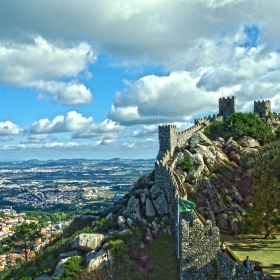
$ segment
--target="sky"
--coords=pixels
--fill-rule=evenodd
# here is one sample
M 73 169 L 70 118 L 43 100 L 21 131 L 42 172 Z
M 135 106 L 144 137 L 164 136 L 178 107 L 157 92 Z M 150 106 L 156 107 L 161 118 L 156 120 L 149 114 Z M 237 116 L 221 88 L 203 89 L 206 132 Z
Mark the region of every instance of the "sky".
M 14 160 L 76 158 L 101 159 L 119 158 L 155 158 L 158 151 L 158 124 L 175 124 L 180 131 L 192 126 L 195 118 L 218 114 L 218 98 L 236 95 L 238 112 L 249 112 L 253 110 L 253 100 L 270 99 L 273 111 L 280 114 L 280 27 L 279 23 L 280 0 L 151 0 L 147 1 L 139 0 L 10 0 L 0 2 L 0 160 Z

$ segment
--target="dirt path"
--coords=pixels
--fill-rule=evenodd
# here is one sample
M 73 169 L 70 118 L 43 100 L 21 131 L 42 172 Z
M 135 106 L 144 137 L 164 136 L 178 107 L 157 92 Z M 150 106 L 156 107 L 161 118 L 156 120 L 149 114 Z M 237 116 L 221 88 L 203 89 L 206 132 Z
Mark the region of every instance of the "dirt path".
M 249 255 L 253 266 L 257 260 L 261 265 L 265 274 L 267 273 L 271 275 L 280 279 L 280 235 L 276 235 L 276 239 L 263 239 L 263 235 L 237 235 L 233 236 L 221 233 L 221 237 L 220 239 L 225 241 L 225 243 L 229 246 L 236 256 L 240 259 L 240 263 L 242 263 L 246 256 Z

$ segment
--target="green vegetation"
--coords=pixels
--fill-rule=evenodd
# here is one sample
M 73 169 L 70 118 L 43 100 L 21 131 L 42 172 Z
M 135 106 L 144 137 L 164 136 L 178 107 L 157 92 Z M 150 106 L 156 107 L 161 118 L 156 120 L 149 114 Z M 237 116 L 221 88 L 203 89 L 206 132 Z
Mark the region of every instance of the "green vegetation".
M 230 116 L 228 120 L 223 122 L 219 121 L 215 121 L 209 126 L 205 130 L 206 135 L 213 140 L 217 140 L 217 137 L 221 137 L 227 139 L 233 136 L 237 140 L 244 136 L 248 136 L 253 138 L 257 140 L 262 144 L 267 143 L 271 141 L 276 137 L 271 130 L 256 114 L 252 113 L 244 113 L 238 112 L 240 113 L 235 113 Z
M 18 226 L 13 229 L 15 233 L 14 232 L 13 239 L 15 240 L 23 242 L 24 246 L 25 258 L 25 262 L 27 262 L 27 248 L 28 250 L 27 244 L 33 244 L 36 238 L 40 236 L 38 225 L 35 223 L 25 224 L 25 223 Z
M 53 279 L 73 280 L 106 279 L 125 279 L 129 280 L 156 279 L 179 279 L 179 262 L 177 258 L 173 237 L 169 235 L 155 236 L 152 242 L 145 241 L 146 231 L 146 226 L 140 223 L 135 222 L 133 227 L 128 230 L 127 234 L 121 235 L 114 233 L 108 241 L 110 250 L 114 258 L 114 266 L 111 268 L 105 268 L 94 271 L 85 271 L 85 264 L 82 257 L 72 257 L 65 263 L 62 277 Z M 34 278 L 43 274 L 52 274 L 59 260 L 59 254 L 70 250 L 70 246 L 71 242 L 75 236 L 81 233 L 91 233 L 95 231 L 89 226 L 90 220 L 75 219 L 71 225 L 64 232 L 62 238 L 54 241 L 44 249 L 42 253 L 32 260 L 12 270 L 3 272 L 1 280 L 9 280 Z M 117 228 L 117 218 L 115 217 L 108 220 L 102 219 L 96 224 L 105 231 L 113 228 Z M 157 223 L 168 222 L 159 218 L 157 219 Z
M 193 164 L 192 160 L 189 154 L 188 153 L 184 153 L 184 160 L 181 166 L 183 170 L 187 172 L 192 171 L 194 167 Z
M 238 234 L 234 236 L 227 234 L 221 233 L 220 239 L 225 241 L 229 249 L 231 249 L 235 256 L 235 257 L 239 259 L 239 263 L 240 265 L 248 254 L 253 265 L 257 260 L 262 267 L 265 274 L 269 274 L 276 278 L 280 276 L 280 269 L 279 265 L 277 265 L 279 257 L 280 251 L 280 235 L 276 235 L 276 239 L 264 239 L 263 235 L 257 234 Z
M 53 277 L 52 280 L 70 280 L 77 276 L 77 274 L 83 270 L 84 268 L 84 259 L 80 256 L 73 256 L 72 258 L 71 256 L 63 266 L 63 272 L 61 277 Z
M 280 166 L 279 156 L 280 154 L 280 141 L 275 141 L 266 145 L 265 145 L 256 153 L 248 154 L 245 158 L 246 166 L 249 175 L 253 183 L 252 188 L 253 191 L 252 196 L 252 203 L 251 222 L 254 227 L 259 228 L 264 227 L 265 231 L 265 238 L 270 237 L 274 229 L 279 230 L 275 227 L 280 220 L 279 211 L 278 211 L 280 204 L 280 172 L 279 174 Z
M 53 241 L 47 246 L 43 248 L 42 253 L 38 255 L 33 259 L 28 262 L 21 265 L 11 270 L 7 270 L 1 273 L 1 279 L 6 280 L 16 280 L 21 279 L 24 277 L 30 277 L 34 278 L 39 276 L 43 274 L 52 274 L 55 268 L 59 261 L 59 254 L 66 252 L 71 250 L 71 243 L 75 236 L 81 233 L 93 233 L 94 231 L 92 227 L 90 227 L 91 221 L 87 219 L 76 218 L 70 225 L 69 227 L 65 229 L 63 234 L 60 238 Z

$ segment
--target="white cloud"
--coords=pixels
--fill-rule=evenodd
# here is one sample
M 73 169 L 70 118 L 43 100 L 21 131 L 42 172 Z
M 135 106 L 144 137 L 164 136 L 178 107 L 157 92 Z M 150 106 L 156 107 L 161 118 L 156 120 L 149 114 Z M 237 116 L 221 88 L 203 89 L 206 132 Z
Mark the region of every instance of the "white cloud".
M 116 122 L 107 119 L 102 122 L 98 124 L 92 124 L 84 129 L 77 132 L 72 135 L 72 138 L 94 138 L 95 140 L 100 139 L 105 140 L 103 139 L 110 140 L 117 138 L 124 129 L 124 127 L 117 124 Z
M 92 63 L 96 61 L 96 55 L 89 44 L 85 43 L 80 43 L 73 46 L 61 45 L 49 42 L 41 37 L 35 37 L 31 43 L 26 43 L 0 40 L 0 59 L 1 63 L 0 74 L 0 83 L 8 83 L 21 86 L 25 86 L 35 81 L 48 81 L 60 78 L 71 77 L 75 77 L 80 73 L 87 69 L 89 63 Z
M 82 84 L 71 82 L 69 83 L 53 81 L 49 82 L 45 82 L 39 81 L 41 82 L 36 82 L 32 83 L 33 87 L 37 89 L 40 93 L 39 98 L 40 99 L 46 98 L 64 105 L 80 105 L 87 104 L 93 102 L 93 98 L 91 93 L 89 89 L 88 89 Z
M 153 62 L 172 61 L 174 56 L 181 56 L 181 60 L 186 59 L 185 50 L 192 47 L 203 38 L 213 39 L 232 30 L 236 30 L 242 25 L 249 25 L 256 24 L 266 31 L 266 38 L 272 45 L 279 44 L 280 40 L 275 34 L 279 33 L 280 27 L 275 23 L 280 11 L 280 3 L 276 0 L 262 3 L 254 0 L 224 0 L 176 1 L 157 0 L 149 1 L 133 0 L 129 1 L 125 0 L 112 1 L 108 0 L 98 1 L 81 0 L 78 2 L 74 0 L 47 0 L 25 0 L 24 2 L 15 0 L 17 5 L 10 1 L 1 2 L 0 17 L 0 35 L 10 37 L 18 35 L 19 30 L 33 34 L 40 34 L 45 38 L 80 41 L 89 40 L 99 47 L 104 52 L 117 57 L 139 62 L 144 60 Z
M 30 128 L 30 133 L 41 134 L 50 133 L 71 132 L 77 131 L 83 129 L 87 128 L 86 127 L 91 125 L 93 121 L 92 117 L 86 118 L 84 117 L 80 114 L 74 111 L 73 111 L 66 113 L 66 116 L 58 116 L 56 117 L 52 120 L 47 119 L 42 119 L 33 123 Z
M 156 125 L 144 125 L 140 126 L 140 129 L 133 131 L 131 136 L 134 137 L 139 138 L 155 136 L 158 134 L 158 126 Z
M 217 109 L 217 105 L 218 93 L 208 93 L 197 88 L 196 85 L 197 80 L 191 77 L 189 73 L 184 71 L 174 71 L 168 76 L 164 76 L 160 77 L 152 75 L 144 77 L 130 84 L 128 88 L 123 92 L 118 92 L 115 94 L 114 103 L 108 116 L 115 121 L 125 125 L 144 124 L 155 124 L 158 120 L 158 114 L 160 123 L 180 121 L 184 122 L 189 120 L 193 114 L 197 114 Z
M 40 93 L 39 98 L 48 96 L 50 100 L 67 105 L 78 105 L 91 103 L 93 100 L 92 93 L 82 84 L 73 81 L 68 83 L 59 81 L 57 79 L 70 78 L 75 78 L 84 73 L 88 75 L 87 69 L 90 64 L 95 62 L 97 58 L 93 51 L 91 46 L 87 43 L 81 43 L 73 45 L 59 44 L 52 43 L 40 37 L 35 37 L 31 43 L 26 43 L 10 41 L 6 42 L 0 40 L 0 59 L 1 63 L 0 74 L 0 83 L 32 88 Z
M 9 121 L 4 121 L 6 122 L 0 122 L 0 136 L 6 136 L 17 135 L 23 132 L 23 129 L 17 125 Z

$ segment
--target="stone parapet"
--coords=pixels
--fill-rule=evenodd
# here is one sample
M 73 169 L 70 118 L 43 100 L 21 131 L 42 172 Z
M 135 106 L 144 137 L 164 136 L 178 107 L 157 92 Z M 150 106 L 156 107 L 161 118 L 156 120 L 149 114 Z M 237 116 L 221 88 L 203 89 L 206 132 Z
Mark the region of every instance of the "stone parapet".
M 190 279 L 197 279 L 195 278 L 190 278 L 190 273 L 195 274 L 206 273 L 209 269 L 209 265 L 212 261 L 216 260 L 217 251 L 219 250 L 219 231 L 217 227 L 212 227 L 211 221 L 206 221 L 205 227 L 203 224 L 198 218 L 194 210 L 190 212 L 180 213 L 180 229 L 181 251 L 181 262 L 180 264 L 181 280 Z

